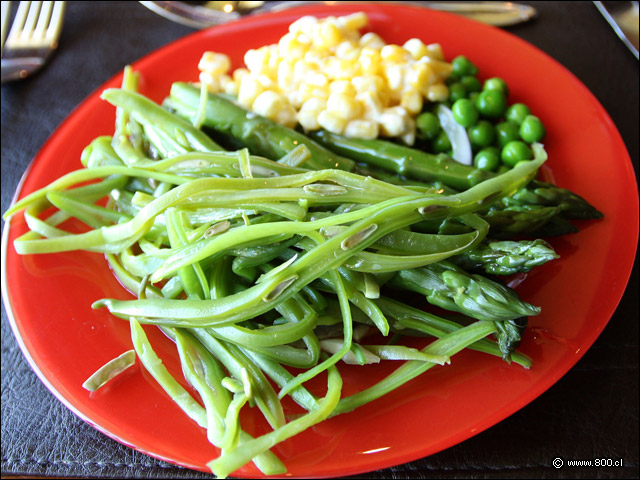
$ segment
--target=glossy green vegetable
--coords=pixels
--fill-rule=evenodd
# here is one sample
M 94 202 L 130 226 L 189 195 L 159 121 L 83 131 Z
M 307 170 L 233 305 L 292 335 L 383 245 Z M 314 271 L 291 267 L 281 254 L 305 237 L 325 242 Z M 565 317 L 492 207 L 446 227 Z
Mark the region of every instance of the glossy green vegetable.
M 480 150 L 474 157 L 474 166 L 479 169 L 486 171 L 495 171 L 498 167 L 500 163 L 500 158 L 498 150 L 494 147 L 490 147 Z
M 491 90 L 483 90 L 476 99 L 476 107 L 481 116 L 491 119 L 497 119 L 503 116 L 507 107 L 506 96 L 502 90 L 489 89 Z
M 378 167 L 394 173 L 426 181 L 438 180 L 451 187 L 462 190 L 467 189 L 491 177 L 486 172 L 463 165 L 445 155 L 435 155 L 382 140 L 367 140 L 348 138 L 325 131 L 319 131 L 308 134 L 313 138 L 327 147 L 342 155 L 348 156 L 354 160 Z
M 418 130 L 425 138 L 430 140 L 435 139 L 438 134 L 441 130 L 440 123 L 437 116 L 430 112 L 425 112 L 416 117 L 416 126 Z
M 479 148 L 492 146 L 496 139 L 496 131 L 493 125 L 489 122 L 485 120 L 482 120 L 469 127 L 468 131 L 469 139 L 473 147 L 479 147 Z
M 465 127 L 470 127 L 475 124 L 478 118 L 478 112 L 474 104 L 470 99 L 463 98 L 456 100 L 452 107 L 453 115 L 456 121 L 461 125 Z
M 493 77 L 486 80 L 483 86 L 483 90 L 497 90 L 502 92 L 505 98 L 509 96 L 509 90 L 507 85 L 505 81 L 501 78 L 497 77 Z
M 523 121 L 531 112 L 528 106 L 522 103 L 516 103 L 510 106 L 509 106 L 505 114 L 506 120 L 511 121 L 517 124 L 517 125 L 521 125 Z
M 519 129 L 518 125 L 514 122 L 510 121 L 506 121 L 500 123 L 495 126 L 497 145 L 500 149 L 508 143 L 520 139 L 519 133 Z
M 545 136 L 546 131 L 544 126 L 538 117 L 531 115 L 527 115 L 522 122 L 520 126 L 519 133 L 520 136 L 525 142 L 530 143 L 538 142 L 542 141 Z
M 458 78 L 469 75 L 477 75 L 478 71 L 477 67 L 473 63 L 473 62 L 463 55 L 458 55 L 460 56 L 455 57 L 451 62 L 453 68 L 452 73 L 452 77 Z
M 501 152 L 501 159 L 503 163 L 511 167 L 515 166 L 519 162 L 523 160 L 530 160 L 533 155 L 528 145 L 521 141 L 517 140 L 513 140 L 504 145 Z

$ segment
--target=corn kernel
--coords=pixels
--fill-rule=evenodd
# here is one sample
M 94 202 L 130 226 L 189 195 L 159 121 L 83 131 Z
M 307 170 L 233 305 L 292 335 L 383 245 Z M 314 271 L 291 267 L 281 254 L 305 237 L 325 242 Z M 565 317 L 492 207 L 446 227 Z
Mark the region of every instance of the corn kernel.
M 201 72 L 199 75 L 199 79 L 201 83 L 205 84 L 207 86 L 207 90 L 212 93 L 216 93 L 221 90 L 221 86 L 219 80 L 217 76 L 213 76 L 207 72 Z
M 347 123 L 345 119 L 340 117 L 329 111 L 325 110 L 320 113 L 317 118 L 319 125 L 326 130 L 338 134 L 342 134 L 345 128 Z
M 199 70 L 205 71 L 212 75 L 226 74 L 231 67 L 231 63 L 229 57 L 223 54 L 211 52 L 205 52 L 198 65 Z
M 318 18 L 311 16 L 303 16 L 289 25 L 289 31 L 292 33 L 308 32 L 312 27 L 318 23 Z
M 289 103 L 285 103 L 272 120 L 276 121 L 275 122 L 290 128 L 294 128 L 298 122 L 296 110 Z
M 415 121 L 413 119 L 409 119 L 407 126 L 406 132 L 399 138 L 407 145 L 412 145 L 415 143 L 416 133 Z
M 268 118 L 274 118 L 283 107 L 286 100 L 279 94 L 271 90 L 266 90 L 258 95 L 252 103 L 251 108 L 254 112 Z
M 345 16 L 339 17 L 337 20 L 339 26 L 347 30 L 359 30 L 365 27 L 368 23 L 368 19 L 366 15 L 362 12 L 358 12 Z
M 318 24 L 314 27 L 312 36 L 313 40 L 313 45 L 318 48 L 328 49 L 337 45 L 342 40 L 342 36 L 336 24 L 329 21 L 325 21 Z
M 440 102 L 444 101 L 448 98 L 449 94 L 448 88 L 445 84 L 439 83 L 428 87 L 426 96 L 429 101 L 436 102 Z
M 251 49 L 246 52 L 244 58 L 244 62 L 250 72 L 259 74 L 264 72 L 267 68 L 268 65 L 270 52 L 266 47 L 262 47 L 258 49 Z
M 421 93 L 417 90 L 409 89 L 411 90 L 405 90 L 402 95 L 400 105 L 404 107 L 407 112 L 412 115 L 416 115 L 421 112 L 423 105 L 423 97 Z
M 444 61 L 444 54 L 441 45 L 437 43 L 431 43 L 433 44 L 426 45 L 427 53 L 428 51 L 427 56 L 434 59 Z
M 253 75 L 246 75 L 242 77 L 238 91 L 238 103 L 245 108 L 250 108 L 257 96 L 261 94 L 264 90 L 264 88 Z
M 403 89 L 404 85 L 405 75 L 405 66 L 401 64 L 393 64 L 385 67 L 384 72 L 389 88 L 393 92 L 398 92 Z
M 335 51 L 335 55 L 339 58 L 350 61 L 356 61 L 360 54 L 360 50 L 357 44 L 353 42 L 349 41 L 343 41 L 337 45 Z
M 239 83 L 243 77 L 250 74 L 249 70 L 245 68 L 239 68 L 235 70 L 234 71 L 232 75 L 232 76 L 235 82 Z
M 410 121 L 407 112 L 401 107 L 398 106 L 394 107 L 386 108 L 380 116 L 379 121 L 383 136 L 396 137 L 407 133 Z
M 277 83 L 279 88 L 283 91 L 287 90 L 292 86 L 294 77 L 294 68 L 292 62 L 284 60 L 286 61 L 282 61 L 278 67 L 277 76 Z
M 305 112 L 300 110 L 297 115 L 298 122 L 304 131 L 312 131 L 317 130 L 321 128 L 320 124 L 318 122 L 318 115 L 314 112 Z
M 278 44 L 278 53 L 280 57 L 291 59 L 298 59 L 304 57 L 307 51 L 307 45 L 302 44 L 299 40 L 297 36 L 292 33 L 286 33 L 280 40 Z
M 383 46 L 380 52 L 381 58 L 386 62 L 401 63 L 405 63 L 411 58 L 409 53 L 403 48 L 397 45 L 388 45 Z
M 357 94 L 356 90 L 352 84 L 349 80 L 333 80 L 329 86 L 330 93 L 339 93 L 347 95 L 353 97 Z
M 328 86 L 328 81 L 326 76 L 322 72 L 312 71 L 306 79 L 307 83 L 315 87 L 324 87 Z
M 348 120 L 356 118 L 360 113 L 362 109 L 359 103 L 351 96 L 341 93 L 332 93 L 327 100 L 327 110 L 339 117 Z
M 263 86 L 265 90 L 268 89 L 275 89 L 276 85 L 274 81 L 271 76 L 265 74 L 261 74 L 256 76 L 256 80 Z
M 379 127 L 377 123 L 373 121 L 363 120 L 351 120 L 346 126 L 344 132 L 345 136 L 352 138 L 374 139 L 378 137 L 379 131 Z
M 330 79 L 349 79 L 357 74 L 357 63 L 346 60 L 340 59 L 336 57 L 330 57 L 327 61 L 327 73 Z
M 360 39 L 359 43 L 361 47 L 368 47 L 376 49 L 380 49 L 385 46 L 385 42 L 380 36 L 373 32 L 366 32 Z
M 429 65 L 439 81 L 443 81 L 448 78 L 452 71 L 453 66 L 449 63 L 426 56 L 418 61 L 426 63 L 428 65 Z
M 222 85 L 223 91 L 228 95 L 236 96 L 237 98 L 239 91 L 239 84 L 232 80 L 231 81 L 226 83 Z
M 318 114 L 327 108 L 327 103 L 326 99 L 316 97 L 312 97 L 303 103 L 299 111 L 312 112 Z
M 380 72 L 381 66 L 381 60 L 380 51 L 374 48 L 367 47 L 362 48 L 360 54 L 359 59 L 360 68 L 363 73 L 376 74 Z
M 415 62 L 408 70 L 406 80 L 407 84 L 412 88 L 421 91 L 425 96 L 429 86 L 436 82 L 436 77 L 431 68 L 426 62 Z
M 382 114 L 384 106 L 379 96 L 375 92 L 367 91 L 357 95 L 357 99 L 360 101 L 363 108 L 363 118 L 369 120 L 377 120 L 380 115 Z
M 409 52 L 414 60 L 417 60 L 428 54 L 428 51 L 426 46 L 420 39 L 416 38 L 412 38 L 406 42 L 403 46 L 404 49 Z
M 301 83 L 298 88 L 299 93 L 301 102 L 303 103 L 311 98 L 321 98 L 326 99 L 329 95 L 329 91 L 328 86 L 322 87 L 316 87 L 310 84 L 306 83 Z
M 319 129 L 320 125 L 318 122 L 318 117 L 321 112 L 326 109 L 326 101 L 323 99 L 313 97 L 303 103 L 298 113 L 298 120 L 300 124 L 306 131 Z

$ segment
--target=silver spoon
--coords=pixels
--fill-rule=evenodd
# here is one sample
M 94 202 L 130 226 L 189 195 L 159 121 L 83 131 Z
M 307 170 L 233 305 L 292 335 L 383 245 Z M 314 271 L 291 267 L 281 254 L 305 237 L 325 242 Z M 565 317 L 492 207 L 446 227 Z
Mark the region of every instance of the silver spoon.
M 269 11 L 278 11 L 306 4 L 336 4 L 331 1 L 287 1 L 275 2 L 253 1 L 220 1 L 198 2 L 164 1 L 140 1 L 144 6 L 164 17 L 192 28 L 200 29 L 237 20 L 246 15 L 252 15 Z M 401 3 L 424 7 L 459 14 L 487 24 L 502 27 L 509 26 L 528 21 L 536 16 L 537 12 L 532 6 L 509 2 L 495 1 L 474 1 L 410 2 L 378 2 L 382 3 Z

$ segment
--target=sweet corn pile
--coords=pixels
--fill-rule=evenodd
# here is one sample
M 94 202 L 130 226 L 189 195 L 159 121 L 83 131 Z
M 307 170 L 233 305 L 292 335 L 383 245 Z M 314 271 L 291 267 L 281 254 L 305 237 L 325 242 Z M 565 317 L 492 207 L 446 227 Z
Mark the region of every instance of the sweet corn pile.
M 426 45 L 417 38 L 410 39 L 403 45 L 386 44 L 380 36 L 371 32 L 361 34 L 360 30 L 368 25 L 368 17 L 362 12 L 345 16 L 320 19 L 309 16 L 302 17 L 290 25 L 289 30 L 278 43 L 247 51 L 244 57 L 246 67 L 230 72 L 231 64 L 229 57 L 221 53 L 205 52 L 199 64 L 200 80 L 213 93 L 222 92 L 236 96 L 240 106 L 293 129 L 299 123 L 305 131 L 321 129 L 351 137 L 372 139 L 381 136 L 399 138 L 411 146 L 415 139 L 415 118 L 422 111 L 424 101 L 446 101 L 449 92 L 444 82 L 451 72 L 451 64 L 446 62 L 439 43 Z

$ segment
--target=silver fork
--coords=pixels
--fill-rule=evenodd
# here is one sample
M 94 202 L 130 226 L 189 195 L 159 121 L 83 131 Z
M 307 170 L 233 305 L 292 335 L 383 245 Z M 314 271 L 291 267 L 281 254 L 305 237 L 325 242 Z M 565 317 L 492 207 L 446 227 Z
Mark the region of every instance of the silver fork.
M 22 79 L 34 73 L 42 67 L 57 47 L 63 21 L 66 1 L 47 1 L 41 2 L 21 1 L 6 41 L 4 41 L 10 10 L 10 2 L 2 1 L 2 41 L 1 82 Z

